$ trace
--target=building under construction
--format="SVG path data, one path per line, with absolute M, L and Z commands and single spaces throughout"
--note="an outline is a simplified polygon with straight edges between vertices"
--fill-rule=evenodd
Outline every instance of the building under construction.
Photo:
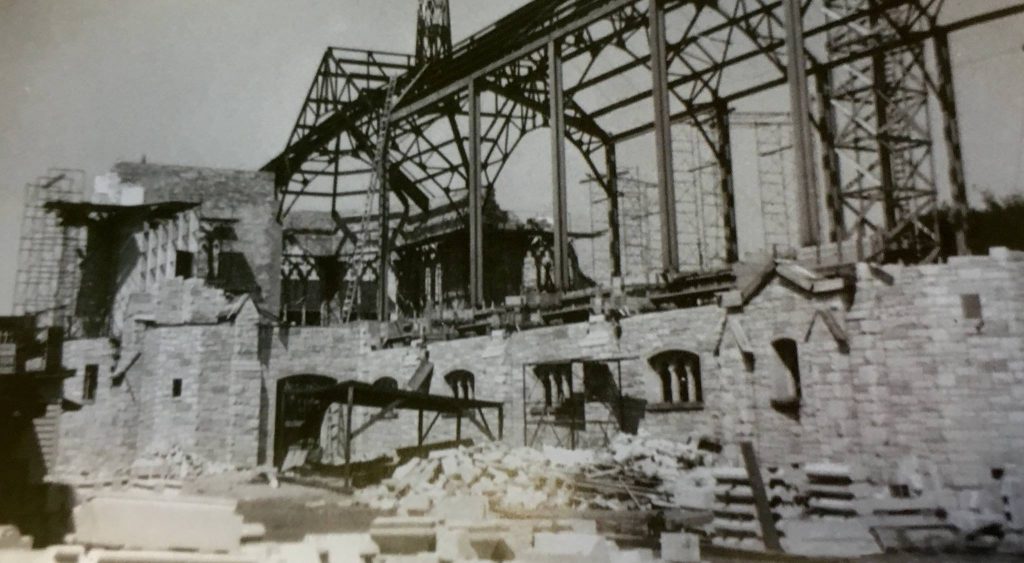
M 348 410 L 335 424 L 345 439 L 338 461 L 348 466 L 430 440 L 495 440 L 517 445 L 594 446 L 623 430 L 673 439 L 690 434 L 711 445 L 746 444 L 764 467 L 796 467 L 825 461 L 854 465 L 876 482 L 903 491 L 905 459 L 928 465 L 942 490 L 981 491 L 1023 479 L 1024 254 L 995 247 L 987 256 L 967 256 L 967 197 L 949 41 L 958 31 L 1024 13 L 1021 2 L 993 11 L 980 1 L 964 19 L 947 18 L 942 0 L 535 0 L 453 45 L 447 0 L 420 0 L 417 38 L 407 54 L 331 46 L 325 51 L 284 149 L 260 170 L 246 171 L 122 162 L 90 184 L 77 171 L 53 169 L 27 188 L 18 268 L 13 329 L 0 328 L 0 372 L 63 380 L 62 391 L 42 382 L 31 411 L 0 404 L 0 417 L 18 417 L 24 437 L 5 446 L 34 471 L 9 472 L 11 481 L 76 483 L 127 480 L 155 462 L 184 452 L 203 463 L 239 467 L 275 464 L 315 449 L 331 404 Z M 521 217 L 498 204 L 497 180 L 525 136 L 539 128 L 551 132 L 550 216 Z M 574 149 L 587 169 L 590 223 L 569 225 L 568 151 Z M 618 154 L 645 142 L 655 168 L 629 171 Z M 952 223 L 940 228 L 938 206 L 945 199 L 952 204 Z M 34 350 L 38 367 L 20 360 L 23 348 Z

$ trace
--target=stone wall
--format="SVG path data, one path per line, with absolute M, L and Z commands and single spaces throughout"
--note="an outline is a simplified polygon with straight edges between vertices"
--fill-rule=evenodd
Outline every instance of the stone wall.
M 56 473 L 67 476 L 85 473 L 107 479 L 130 466 L 135 457 L 136 429 L 140 416 L 139 405 L 134 396 L 137 391 L 128 382 L 114 378 L 118 357 L 118 349 L 109 338 L 66 340 L 63 351 L 64 367 L 75 371 L 72 376 L 64 381 L 63 395 L 66 403 L 71 403 L 60 416 L 60 445 Z M 83 400 L 84 374 L 87 365 L 97 365 L 98 379 L 95 396 L 91 402 Z
M 510 444 L 569 443 L 564 430 L 524 428 L 524 386 L 527 402 L 540 401 L 544 390 L 526 363 L 557 359 L 622 357 L 621 390 L 625 411 L 641 430 L 668 439 L 694 434 L 726 444 L 750 440 L 767 466 L 828 461 L 862 464 L 877 482 L 886 482 L 899 460 L 911 455 L 935 464 L 947 486 L 974 487 L 996 468 L 1024 467 L 1024 407 L 1021 402 L 1024 374 L 1024 260 L 1023 254 L 994 251 L 992 256 L 955 259 L 949 265 L 858 267 L 855 278 L 843 281 L 792 277 L 780 266 L 742 300 L 727 300 L 728 306 L 707 306 L 639 314 L 614 323 L 598 315 L 587 322 L 432 343 L 427 346 L 435 371 L 429 387 L 434 394 L 451 394 L 443 376 L 458 369 L 473 373 L 476 398 L 504 403 L 504 440 Z M 141 353 L 139 363 L 127 372 L 124 392 L 100 385 L 100 392 L 123 398 L 130 388 L 136 410 L 124 409 L 124 418 L 137 411 L 137 429 L 135 452 L 181 446 L 211 461 L 248 466 L 269 460 L 275 441 L 274 419 L 279 384 L 291 376 L 309 374 L 371 382 L 389 376 L 404 388 L 422 359 L 420 348 L 377 349 L 379 326 L 367 322 L 335 327 L 262 327 L 256 309 L 249 303 L 228 317 L 200 324 L 197 307 L 176 322 L 149 323 L 122 355 L 134 344 Z M 686 404 L 664 404 L 660 379 L 648 361 L 654 354 L 675 349 L 699 356 L 703 400 Z M 416 443 L 416 414 L 413 410 L 381 422 L 356 439 L 355 459 L 369 459 Z M 616 399 L 589 403 L 581 443 L 597 444 L 610 429 L 598 422 L 616 408 Z M 82 429 L 115 423 L 98 402 L 64 418 L 80 427 L 67 433 L 100 437 L 104 432 Z M 65 357 L 79 364 L 87 354 L 109 355 L 109 343 L 68 342 Z M 454 418 L 439 418 L 429 441 L 454 438 Z M 170 311 L 188 293 L 169 286 L 157 302 Z M 778 346 L 783 341 L 795 347 L 799 359 L 791 366 Z M 85 445 L 66 447 L 86 463 L 96 460 Z M 479 440 L 484 436 L 472 422 L 464 421 L 462 436 Z M 358 410 L 352 425 L 359 427 L 375 410 Z M 181 379 L 181 397 L 172 397 L 173 379 Z M 582 391 L 583 371 L 577 369 L 575 391 Z M 613 363 L 612 379 L 617 389 L 620 376 Z
M 232 249 L 243 254 L 260 291 L 254 298 L 268 311 L 277 311 L 280 292 L 281 230 L 275 219 L 277 210 L 272 173 L 122 162 L 115 165 L 113 170 L 124 182 L 142 186 L 145 190 L 145 204 L 170 201 L 201 202 L 199 214 L 205 219 L 231 219 L 233 232 Z

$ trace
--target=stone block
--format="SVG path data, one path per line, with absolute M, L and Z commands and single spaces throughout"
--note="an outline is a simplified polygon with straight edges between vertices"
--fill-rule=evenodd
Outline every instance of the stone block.
M 612 551 L 611 558 L 612 563 L 654 563 L 656 560 L 651 549 L 632 549 L 621 551 Z
M 489 502 L 487 497 L 474 495 L 459 495 L 439 499 L 432 513 L 437 518 L 445 520 L 457 520 L 480 521 L 486 519 L 489 514 Z
M 91 546 L 163 550 L 175 549 L 208 552 L 235 552 L 239 547 L 242 535 L 242 518 L 235 513 L 236 502 L 232 500 L 204 498 L 110 495 L 93 498 L 73 510 L 76 542 Z
M 539 533 L 534 535 L 534 548 L 524 558 L 529 561 L 574 562 L 610 563 L 610 554 L 607 544 L 602 536 L 591 534 L 565 533 Z
M 53 561 L 80 561 L 84 563 L 319 563 L 316 552 L 304 544 L 292 544 L 285 549 L 283 543 L 281 552 L 265 558 L 258 558 L 248 554 L 202 554 L 167 551 L 116 550 L 92 549 L 78 559 L 68 559 L 54 558 Z M 37 562 L 45 559 L 33 559 Z M 70 556 L 72 552 L 65 552 Z
M 313 545 L 321 556 L 322 563 L 362 563 L 378 555 L 381 551 L 368 533 L 343 533 L 341 534 L 310 534 L 305 537 L 304 543 Z
M 399 511 L 409 516 L 425 516 L 430 510 L 433 502 L 429 496 L 422 494 L 411 494 L 402 498 L 398 503 Z
M 431 518 L 415 517 L 382 517 L 374 520 L 369 533 L 374 543 L 379 547 L 382 554 L 413 554 L 433 551 L 436 544 L 436 520 Z
M 437 531 L 436 546 L 436 551 L 439 558 L 444 561 L 454 561 L 466 559 L 475 559 L 477 555 L 470 541 L 468 532 L 464 530 L 440 529 Z
M 598 533 L 596 521 L 587 519 L 561 519 L 556 523 L 566 527 L 574 533 L 595 535 Z
M 682 563 L 687 563 L 698 562 L 701 560 L 699 539 L 695 534 L 679 533 L 662 533 L 660 538 L 661 554 L 661 559 L 667 562 Z

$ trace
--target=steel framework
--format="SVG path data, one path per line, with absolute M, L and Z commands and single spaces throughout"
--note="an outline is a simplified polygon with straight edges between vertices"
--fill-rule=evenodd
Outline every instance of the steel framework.
M 472 303 L 481 304 L 482 238 L 479 222 L 482 189 L 492 186 L 525 134 L 549 126 L 552 135 L 555 285 L 564 290 L 569 276 L 564 142 L 572 143 L 608 195 L 608 225 L 618 225 L 616 146 L 622 142 L 653 133 L 656 154 L 662 267 L 669 274 L 680 269 L 671 124 L 686 121 L 709 147 L 719 169 L 722 217 L 713 223 L 726 228 L 725 259 L 736 260 L 735 216 L 727 115 L 739 101 L 787 86 L 792 116 L 801 245 L 837 244 L 838 253 L 853 238 L 873 241 L 857 257 L 872 260 L 935 260 L 938 256 L 937 234 L 928 218 L 938 198 L 931 157 L 937 142 L 930 133 L 929 99 L 939 109 L 954 207 L 963 210 L 966 200 L 948 36 L 958 30 L 1024 12 L 1024 3 L 990 12 L 979 2 L 974 16 L 951 22 L 942 20 L 944 0 L 535 0 L 454 46 L 449 57 L 418 61 L 403 54 L 335 48 L 326 50 L 285 150 L 263 168 L 275 172 L 281 216 L 303 199 L 325 199 L 337 214 L 346 198 L 365 191 L 341 186 L 346 181 L 368 182 L 388 79 L 395 77 L 404 96 L 393 110 L 384 187 L 407 211 L 411 205 L 423 208 L 467 189 Z M 619 232 L 614 228 L 609 240 L 613 275 L 621 275 Z M 956 231 L 965 252 L 963 222 Z

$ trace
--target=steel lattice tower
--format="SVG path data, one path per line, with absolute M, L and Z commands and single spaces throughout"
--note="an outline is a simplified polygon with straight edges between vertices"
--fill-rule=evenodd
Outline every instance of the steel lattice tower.
M 423 64 L 431 61 L 448 58 L 451 54 L 452 48 L 450 13 L 448 0 L 420 0 L 418 14 L 416 56 L 416 64 Z

